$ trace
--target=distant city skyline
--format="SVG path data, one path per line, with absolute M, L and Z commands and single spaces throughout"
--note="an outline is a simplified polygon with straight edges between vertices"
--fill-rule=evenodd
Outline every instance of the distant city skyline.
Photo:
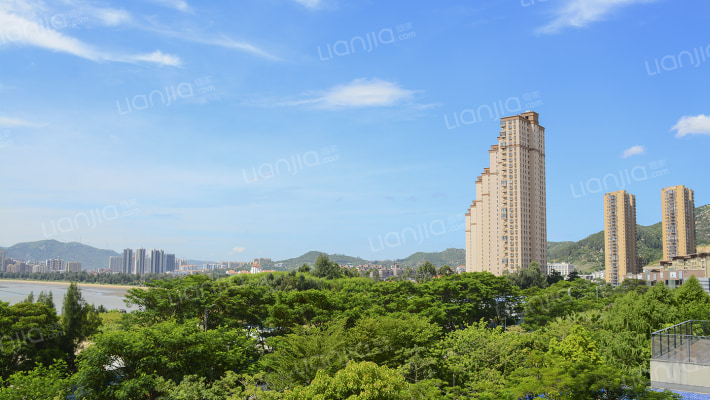
M 313 250 L 377 260 L 404 258 L 414 253 L 465 247 L 464 215 L 475 194 L 475 176 L 489 163 L 487 149 L 496 141 L 500 118 L 533 110 L 543 115 L 546 134 L 547 241 L 576 241 L 605 228 L 599 210 L 605 193 L 626 189 L 638 197 L 637 222 L 642 225 L 658 223 L 663 209 L 657 195 L 662 188 L 681 184 L 694 190 L 696 207 L 710 203 L 710 184 L 701 165 L 710 142 L 710 111 L 705 94 L 710 90 L 710 40 L 707 36 L 708 1 L 578 0 L 503 2 L 497 0 L 430 2 L 347 2 L 342 0 L 226 2 L 166 1 L 120 2 L 14 0 L 0 3 L 0 189 L 0 247 L 50 238 L 118 251 L 143 245 L 199 260 L 289 259 Z

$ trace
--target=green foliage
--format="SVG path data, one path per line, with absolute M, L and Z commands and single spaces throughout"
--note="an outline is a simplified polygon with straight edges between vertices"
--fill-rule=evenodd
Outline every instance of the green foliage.
M 690 276 L 675 292 L 676 301 L 683 320 L 706 320 L 710 319 L 710 295 L 704 290 L 695 276 Z
M 302 400 L 306 399 L 329 400 L 347 399 L 352 400 L 410 400 L 412 388 L 400 374 L 390 368 L 369 362 L 351 363 L 332 377 L 321 370 L 310 385 L 306 387 L 299 387 L 286 394 L 285 400 Z
M 166 380 L 159 379 L 156 387 L 157 391 L 164 394 L 159 398 L 162 400 L 210 400 L 243 399 L 239 395 L 243 393 L 241 382 L 238 375 L 231 371 L 227 371 L 224 377 L 212 383 L 203 377 L 195 375 L 188 375 L 178 384 L 170 380 Z
M 76 282 L 71 282 L 64 297 L 61 322 L 64 334 L 65 351 L 70 355 L 68 362 L 70 367 L 74 366 L 74 355 L 77 348 L 83 340 L 98 330 L 101 323 L 101 319 L 93 306 L 87 304 L 83 298 Z
M 548 287 L 547 278 L 541 271 L 541 269 L 538 263 L 533 261 L 529 267 L 522 268 L 515 272 L 506 275 L 512 284 L 522 289 L 527 289 L 535 287 L 542 288 Z
M 253 367 L 256 356 L 255 340 L 245 331 L 225 328 L 204 331 L 195 319 L 184 323 L 168 321 L 145 327 L 135 326 L 127 330 L 113 330 L 97 334 L 92 339 L 94 344 L 81 352 L 78 358 L 79 368 L 73 379 L 83 397 L 88 400 L 154 397 L 161 395 L 160 383 L 169 380 L 179 385 L 185 376 L 192 375 L 214 382 L 224 375 L 226 371 L 247 372 Z
M 579 273 L 577 271 L 573 271 L 569 273 L 565 280 L 570 281 L 574 281 L 575 279 L 579 279 L 580 277 Z
M 126 314 L 97 312 L 83 300 L 75 284 L 65 299 L 61 325 L 48 295 L 42 293 L 34 299 L 11 306 L 0 302 L 0 331 L 2 335 L 0 393 L 6 394 L 11 383 L 36 390 L 40 399 L 54 389 L 63 396 L 62 388 L 75 387 L 77 399 L 226 400 L 245 399 L 412 399 L 468 398 L 512 400 L 542 395 L 550 399 L 666 399 L 674 396 L 649 391 L 647 377 L 651 332 L 693 316 L 708 315 L 710 298 L 692 277 L 677 290 L 630 280 L 618 288 L 579 279 L 557 282 L 544 288 L 534 265 L 519 277 L 523 291 L 507 277 L 483 273 L 450 274 L 439 271 L 440 277 L 431 276 L 433 263 L 411 273 L 427 274 L 428 279 L 382 281 L 331 274 L 351 275 L 324 256 L 319 264 L 322 277 L 308 272 L 275 272 L 213 280 L 206 276 L 151 281 L 146 288 L 131 289 L 127 298 L 141 310 Z M 83 344 L 74 372 L 71 362 L 76 344 Z M 35 340 L 44 326 L 49 326 L 42 341 Z M 67 338 L 48 335 L 66 332 Z M 46 374 L 54 383 L 42 381 Z M 522 318 L 522 326 L 513 325 Z
M 486 393 L 490 395 L 505 397 L 507 384 L 506 376 L 516 369 L 524 359 L 525 353 L 523 349 L 525 345 L 525 340 L 521 335 L 514 333 L 505 333 L 501 327 L 490 329 L 485 321 L 480 321 L 464 329 L 451 332 L 440 342 L 436 346 L 433 352 L 435 359 L 439 361 L 436 370 L 439 379 L 450 382 L 452 388 L 461 387 L 468 393 L 475 395 Z
M 417 280 L 422 281 L 428 280 L 435 276 L 437 273 L 436 267 L 429 261 L 425 261 L 424 264 L 420 265 L 417 269 Z
M 37 302 L 42 303 L 48 306 L 49 308 L 54 309 L 56 308 L 53 299 L 53 295 L 51 291 L 47 292 L 46 294 L 43 290 L 38 297 Z
M 352 358 L 358 361 L 369 361 L 395 369 L 401 366 L 406 376 L 412 381 L 416 382 L 431 377 L 431 367 L 436 363 L 427 351 L 431 344 L 440 336 L 441 330 L 439 326 L 430 323 L 428 319 L 414 315 L 402 315 L 398 317 L 391 316 L 371 317 L 360 319 L 348 332 L 348 342 L 351 347 Z
M 51 365 L 55 359 L 66 359 L 70 356 L 65 350 L 64 344 L 66 340 L 61 325 L 54 309 L 49 307 L 44 303 L 35 303 L 21 302 L 8 307 L 8 303 L 0 302 L 0 378 L 5 379 L 15 372 L 32 370 L 37 364 Z
M 330 261 L 327 255 L 321 254 L 316 261 L 314 265 L 314 270 L 313 275 L 318 277 L 322 277 L 328 279 L 334 279 L 338 278 L 342 276 L 339 265 L 335 262 Z
M 318 371 L 323 370 L 330 375 L 344 367 L 350 356 L 351 350 L 347 349 L 347 342 L 344 329 L 345 320 L 336 322 L 318 327 L 312 326 L 301 326 L 296 328 L 293 333 L 267 340 L 267 344 L 274 349 L 273 353 L 267 355 L 263 358 L 262 362 L 267 371 L 266 380 L 271 388 L 279 391 L 299 385 L 305 385 L 312 381 Z
M 0 397 L 4 400 L 24 400 L 28 399 L 39 400 L 64 400 L 70 391 L 71 385 L 66 373 L 67 366 L 64 362 L 59 361 L 48 367 L 44 367 L 41 363 L 31 370 L 23 372 L 17 372 L 13 374 L 5 381 L 0 383 Z
M 449 265 L 445 265 L 438 270 L 438 274 L 444 276 L 448 276 L 452 275 L 456 273 Z
M 601 300 L 600 297 L 600 289 L 597 284 L 584 280 L 576 280 L 572 282 L 566 281 L 558 282 L 548 288 L 537 292 L 533 295 L 528 296 L 523 308 L 523 326 L 530 330 L 540 329 L 555 319 L 571 315 L 577 312 L 581 312 L 597 308 L 604 304 L 605 289 L 601 288 Z
M 560 281 L 564 280 L 564 278 L 560 272 L 556 270 L 554 270 L 548 274 L 547 279 L 547 285 L 549 286 L 554 284 Z
M 79 272 L 64 272 L 58 273 L 54 272 L 38 273 L 28 273 L 0 272 L 0 278 L 5 279 L 15 279 L 29 281 L 50 281 L 73 282 L 97 284 L 124 285 L 140 286 L 147 282 L 159 279 L 174 279 L 174 276 L 165 274 L 147 274 L 138 276 L 133 274 L 93 274 L 85 271 Z
M 696 240 L 699 245 L 710 245 L 710 205 L 706 205 L 695 209 Z

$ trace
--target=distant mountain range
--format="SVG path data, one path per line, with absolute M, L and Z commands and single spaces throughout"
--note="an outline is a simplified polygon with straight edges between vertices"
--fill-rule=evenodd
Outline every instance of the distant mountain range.
M 355 266 L 365 264 L 377 264 L 390 265 L 395 262 L 401 266 L 410 266 L 415 267 L 429 261 L 438 267 L 445 265 L 455 267 L 465 264 L 465 249 L 460 249 L 451 248 L 441 252 L 434 252 L 430 253 L 420 252 L 415 253 L 406 258 L 393 260 L 366 260 L 359 257 L 354 257 L 337 254 L 328 254 L 329 259 L 336 262 L 341 265 L 346 265 L 351 264 Z M 283 269 L 289 270 L 300 266 L 304 264 L 313 265 L 322 252 L 312 251 L 298 257 L 274 262 L 273 264 L 265 265 L 264 267 L 270 268 L 277 264 L 283 264 Z
M 101 249 L 75 242 L 65 243 L 54 240 L 43 240 L 43 241 L 20 243 L 5 249 L 7 258 L 22 258 L 27 261 L 42 261 L 53 258 L 81 262 L 84 269 L 107 268 L 109 256 L 120 256 L 120 254 L 112 250 Z M 553 262 L 571 262 L 584 271 L 599 269 L 604 267 L 604 232 L 602 231 L 576 242 L 548 242 L 548 261 Z M 404 259 L 390 260 L 366 260 L 361 258 L 338 254 L 328 254 L 330 259 L 342 265 L 379 264 L 389 265 L 395 262 L 402 266 L 410 266 L 415 267 L 429 261 L 438 267 L 448 265 L 453 267 L 465 264 L 465 249 L 450 248 L 441 252 L 417 252 Z M 637 229 L 639 252 L 647 265 L 656 262 L 662 258 L 662 241 L 661 222 L 650 226 L 639 225 Z M 710 204 L 696 208 L 696 229 L 698 245 L 710 245 Z M 298 257 L 261 265 L 265 268 L 289 270 L 305 264 L 313 265 L 321 252 L 311 251 Z M 207 261 L 187 260 L 192 264 L 201 265 Z M 275 264 L 283 264 L 281 268 L 276 268 Z

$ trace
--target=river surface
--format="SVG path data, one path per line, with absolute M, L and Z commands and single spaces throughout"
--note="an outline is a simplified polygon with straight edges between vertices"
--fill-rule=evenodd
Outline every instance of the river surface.
M 69 282 L 52 282 L 0 280 L 0 301 L 7 302 L 13 304 L 24 301 L 31 292 L 34 294 L 35 302 L 41 291 L 47 293 L 51 291 L 53 296 L 53 300 L 58 313 L 61 313 L 62 304 L 69 285 Z M 97 306 L 102 305 L 108 310 L 115 309 L 123 309 L 128 311 L 137 310 L 136 306 L 128 307 L 124 302 L 124 297 L 130 288 L 121 286 L 80 284 L 78 284 L 83 298 L 90 304 Z

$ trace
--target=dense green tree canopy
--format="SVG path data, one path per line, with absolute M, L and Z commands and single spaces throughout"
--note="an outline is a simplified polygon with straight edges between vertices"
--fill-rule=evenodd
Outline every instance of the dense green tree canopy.
M 313 270 L 258 274 L 217 279 L 201 276 L 152 281 L 128 292 L 127 301 L 140 309 L 127 314 L 99 312 L 85 302 L 74 284 L 62 302 L 63 314 L 58 318 L 50 295 L 42 293 L 13 306 L 0 302 L 0 331 L 2 335 L 0 398 L 64 398 L 68 390 L 78 399 L 146 399 L 150 400 L 283 399 L 519 399 L 543 396 L 550 399 L 668 399 L 674 396 L 647 390 L 651 332 L 693 317 L 708 318 L 710 299 L 693 277 L 676 290 L 635 281 L 616 287 L 580 279 L 548 283 L 533 265 L 516 275 L 496 277 L 489 273 L 454 273 L 426 268 L 411 271 L 411 277 L 384 281 L 355 276 L 322 256 Z

